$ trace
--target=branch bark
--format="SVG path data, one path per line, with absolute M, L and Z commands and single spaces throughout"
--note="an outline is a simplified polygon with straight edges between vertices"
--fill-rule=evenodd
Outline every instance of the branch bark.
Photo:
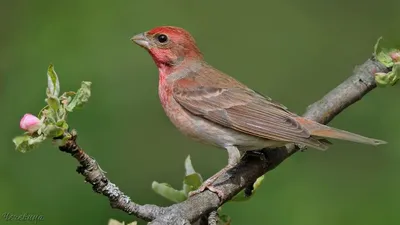
M 133 214 L 139 218 L 148 221 L 154 220 L 156 218 L 163 212 L 162 208 L 155 205 L 139 205 L 131 201 L 129 197 L 119 190 L 119 188 L 114 184 L 106 177 L 104 172 L 93 158 L 84 152 L 82 148 L 76 143 L 77 135 L 74 130 L 70 133 L 71 137 L 64 146 L 58 147 L 62 151 L 71 154 L 80 164 L 76 171 L 85 177 L 85 181 L 91 184 L 94 191 L 108 197 L 111 207 L 119 209 L 129 214 Z
M 69 140 L 65 146 L 60 147 L 60 150 L 69 153 L 77 159 L 81 166 L 78 168 L 78 172 L 84 176 L 86 181 L 92 184 L 94 191 L 101 193 L 109 198 L 110 203 L 113 208 L 117 208 L 147 221 L 153 221 L 149 224 L 156 225 L 185 225 L 190 224 L 215 211 L 244 188 L 251 184 L 260 176 L 273 169 L 286 159 L 304 147 L 292 144 L 281 148 L 262 150 L 264 157 L 245 157 L 240 164 L 227 173 L 220 177 L 215 183 L 225 194 L 225 198 L 221 199 L 213 192 L 207 190 L 189 198 L 186 201 L 172 205 L 168 207 L 160 207 L 153 205 L 140 205 L 131 201 L 130 198 L 121 192 L 116 185 L 110 182 L 98 165 L 95 160 L 85 153 L 76 143 L 76 134 Z M 320 100 L 309 106 L 306 112 L 303 116 L 318 122 L 325 124 L 327 123 L 349 106 L 360 100 L 363 96 L 376 87 L 374 73 L 379 72 L 387 72 L 390 70 L 373 58 L 371 58 L 361 65 L 357 67 L 349 78 L 327 94 Z

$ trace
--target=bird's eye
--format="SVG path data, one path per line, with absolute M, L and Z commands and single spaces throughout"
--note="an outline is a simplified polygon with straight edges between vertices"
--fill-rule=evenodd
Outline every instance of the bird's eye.
M 157 40 L 161 43 L 164 43 L 168 41 L 168 37 L 166 35 L 162 34 L 161 34 L 157 36 Z

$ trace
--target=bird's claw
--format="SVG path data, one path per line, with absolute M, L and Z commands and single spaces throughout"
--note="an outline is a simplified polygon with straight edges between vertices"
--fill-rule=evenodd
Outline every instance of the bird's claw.
M 212 192 L 216 193 L 218 195 L 219 199 L 224 199 L 225 197 L 225 193 L 221 190 L 217 188 L 214 186 L 210 186 L 206 188 L 208 189 Z
M 197 190 L 189 192 L 189 197 L 191 197 L 195 195 L 203 192 L 207 189 L 216 194 L 217 194 L 220 199 L 223 199 L 225 196 L 224 192 L 221 190 L 217 188 L 211 184 L 206 184 L 206 183 L 202 185 L 197 189 Z
M 191 197 L 202 192 L 207 188 L 203 187 L 205 188 L 202 187 L 200 187 L 196 190 L 192 191 L 188 193 L 188 196 Z

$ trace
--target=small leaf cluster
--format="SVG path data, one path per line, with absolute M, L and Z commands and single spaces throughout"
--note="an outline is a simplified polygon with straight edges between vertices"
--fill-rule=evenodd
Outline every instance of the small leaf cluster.
M 396 84 L 400 79 L 400 50 L 399 48 L 389 47 L 384 47 L 382 44 L 382 38 L 383 37 L 379 38 L 374 48 L 374 55 L 376 59 L 388 68 L 392 68 L 390 69 L 392 70 L 387 73 L 379 72 L 374 74 L 375 76 L 375 80 L 378 86 L 383 87 L 392 86 Z
M 70 134 L 67 132 L 69 127 L 66 121 L 68 114 L 81 107 L 88 102 L 91 92 L 91 82 L 87 81 L 83 81 L 80 88 L 75 92 L 70 91 L 60 94 L 60 82 L 52 64 L 48 68 L 47 72 L 48 84 L 46 90 L 46 97 L 45 102 L 47 103 L 40 111 L 37 116 L 41 122 L 41 127 L 36 131 L 32 133 L 26 131 L 23 135 L 15 137 L 13 140 L 17 150 L 21 152 L 27 152 L 37 147 L 41 143 L 47 139 L 52 139 L 54 143 L 60 146 L 64 144 L 70 138 Z

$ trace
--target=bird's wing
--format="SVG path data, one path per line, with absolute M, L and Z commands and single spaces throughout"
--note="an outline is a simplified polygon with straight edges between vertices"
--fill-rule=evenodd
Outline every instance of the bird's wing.
M 297 116 L 290 112 L 283 106 L 273 102 L 268 98 L 256 93 L 232 78 L 218 71 L 203 70 L 203 71 L 192 72 L 186 76 L 174 82 L 173 89 L 173 97 L 180 105 L 193 114 L 204 118 L 218 124 L 241 132 L 259 137 L 277 141 L 301 143 L 320 149 L 325 149 L 324 144 L 311 137 L 309 132 L 298 122 L 293 118 Z

